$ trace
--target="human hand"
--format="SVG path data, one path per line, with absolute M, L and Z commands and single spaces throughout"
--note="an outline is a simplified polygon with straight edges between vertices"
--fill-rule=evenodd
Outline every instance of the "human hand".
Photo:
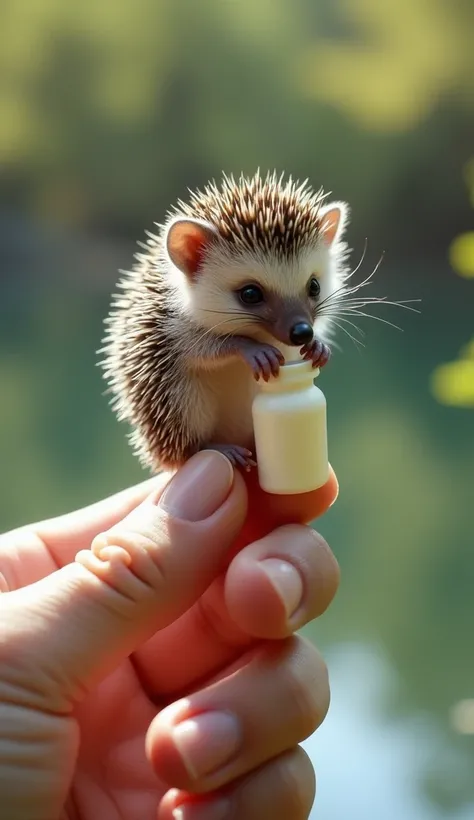
M 298 744 L 319 726 L 329 706 L 329 690 L 325 665 L 313 646 L 293 632 L 328 608 L 338 586 L 338 564 L 319 535 L 300 523 L 321 515 L 337 497 L 337 483 L 333 472 L 326 486 L 315 493 L 285 498 L 269 497 L 259 489 L 254 474 L 242 477 L 221 454 L 208 452 L 196 455 L 171 479 L 162 475 L 83 510 L 1 536 L 0 542 L 0 682 L 0 815 L 7 820 L 172 820 L 307 819 L 314 796 L 314 775 L 310 762 Z M 288 592 L 288 612 L 278 590 Z

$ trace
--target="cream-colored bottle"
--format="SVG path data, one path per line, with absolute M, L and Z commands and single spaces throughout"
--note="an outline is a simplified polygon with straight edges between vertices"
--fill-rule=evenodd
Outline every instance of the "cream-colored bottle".
M 322 391 L 313 383 L 320 369 L 313 369 L 311 362 L 301 361 L 288 363 L 281 367 L 279 377 L 271 377 L 269 381 L 260 383 L 260 390 L 254 399 L 252 408 L 255 442 L 255 450 L 260 485 L 264 491 L 274 494 L 298 494 L 312 491 L 324 485 L 329 477 L 326 408 L 326 400 Z

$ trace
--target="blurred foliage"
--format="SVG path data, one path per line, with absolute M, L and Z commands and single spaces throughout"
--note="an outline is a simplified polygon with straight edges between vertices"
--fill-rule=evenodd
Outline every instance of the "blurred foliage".
M 453 241 L 450 254 L 451 264 L 458 274 L 466 278 L 474 278 L 474 231 L 470 231 L 462 234 Z
M 396 205 L 403 209 L 404 241 L 422 248 L 433 224 L 440 222 L 439 203 L 446 196 L 456 199 L 459 158 L 473 138 L 464 125 L 470 115 L 474 76 L 474 60 L 471 44 L 474 10 L 472 2 L 435 0 L 317 0 L 269 0 L 230 2 L 219 0 L 161 0 L 68 4 L 58 0 L 4 0 L 0 13 L 0 160 L 7 176 L 3 192 L 28 190 L 22 201 L 44 217 L 115 230 L 134 238 L 179 194 L 223 170 L 236 172 L 281 166 L 332 189 L 357 204 L 353 219 L 362 231 L 370 219 L 382 242 L 398 240 L 399 230 L 387 207 L 385 193 L 389 189 Z M 446 241 L 457 229 L 445 212 L 435 240 Z
M 105 400 L 96 355 L 117 270 L 130 265 L 135 243 L 180 195 L 224 171 L 236 173 L 277 168 L 312 181 L 351 203 L 353 216 L 349 237 L 357 263 L 368 234 L 369 250 L 358 275 L 367 276 L 384 247 L 388 252 L 370 293 L 402 299 L 422 297 L 420 317 L 393 310 L 382 315 L 404 329 L 401 335 L 380 323 L 365 321 L 366 347 L 360 356 L 345 337 L 323 381 L 329 409 L 331 459 L 341 482 L 340 500 L 318 524 L 336 552 L 342 568 L 341 591 L 327 615 L 309 630 L 318 642 L 366 641 L 383 647 L 397 671 L 396 694 L 386 709 L 413 716 L 426 713 L 444 735 L 445 749 L 421 784 L 446 812 L 474 798 L 472 737 L 457 733 L 449 721 L 454 704 L 474 696 L 472 521 L 474 343 L 472 336 L 474 164 L 472 157 L 474 100 L 473 0 L 292 0 L 154 0 L 69 4 L 56 0 L 4 0 L 0 8 L 0 366 L 0 456 L 5 469 L 0 502 L 2 529 L 88 503 L 144 476 Z M 470 202 L 459 179 L 464 164 Z M 451 765 L 453 750 L 468 766 Z
M 437 366 L 432 376 L 432 390 L 437 400 L 444 404 L 457 407 L 469 407 L 474 408 L 474 336 L 471 341 L 461 349 L 458 359 L 449 363 L 444 363 Z M 465 278 L 474 278 L 474 231 L 470 231 L 457 236 L 451 244 L 449 256 L 451 264 L 456 273 Z M 474 206 L 474 160 L 470 160 L 466 167 L 465 177 L 469 188 L 470 200 Z
M 455 407 L 467 407 L 474 408 L 474 337 L 460 352 L 458 359 L 452 362 L 438 365 L 432 377 L 432 389 L 435 396 L 441 403 Z
M 410 129 L 419 124 L 437 108 L 439 96 L 458 91 L 469 109 L 474 88 L 474 60 L 471 45 L 472 28 L 466 27 L 461 3 L 447 3 L 442 0 L 387 0 L 382 3 L 372 0 L 343 0 L 335 5 L 344 18 L 346 28 L 355 29 L 355 36 L 338 42 L 331 42 L 321 47 L 319 43 L 312 44 L 303 56 L 301 76 L 302 85 L 310 96 L 335 104 L 366 128 L 390 132 Z

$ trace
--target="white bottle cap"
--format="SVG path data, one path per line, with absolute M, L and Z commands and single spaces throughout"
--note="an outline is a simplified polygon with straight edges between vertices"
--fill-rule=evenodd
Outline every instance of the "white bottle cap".
M 326 400 L 321 390 L 313 383 L 320 369 L 314 369 L 309 361 L 289 362 L 281 367 L 279 376 L 261 384 L 252 406 L 255 442 L 255 449 L 260 485 L 264 491 L 274 494 L 298 494 L 312 491 L 324 485 L 329 477 L 326 410 Z

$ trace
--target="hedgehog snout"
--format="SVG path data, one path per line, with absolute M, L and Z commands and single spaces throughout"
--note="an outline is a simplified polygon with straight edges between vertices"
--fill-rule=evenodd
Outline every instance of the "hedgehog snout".
M 284 344 L 290 346 L 302 346 L 311 342 L 314 334 L 313 327 L 309 316 L 305 315 L 306 311 L 299 311 L 295 313 L 289 311 L 278 317 L 272 328 L 272 331 L 275 338 Z
M 290 341 L 293 345 L 298 346 L 308 344 L 312 341 L 314 333 L 312 326 L 307 321 L 301 321 L 296 323 L 290 328 L 289 337 Z

